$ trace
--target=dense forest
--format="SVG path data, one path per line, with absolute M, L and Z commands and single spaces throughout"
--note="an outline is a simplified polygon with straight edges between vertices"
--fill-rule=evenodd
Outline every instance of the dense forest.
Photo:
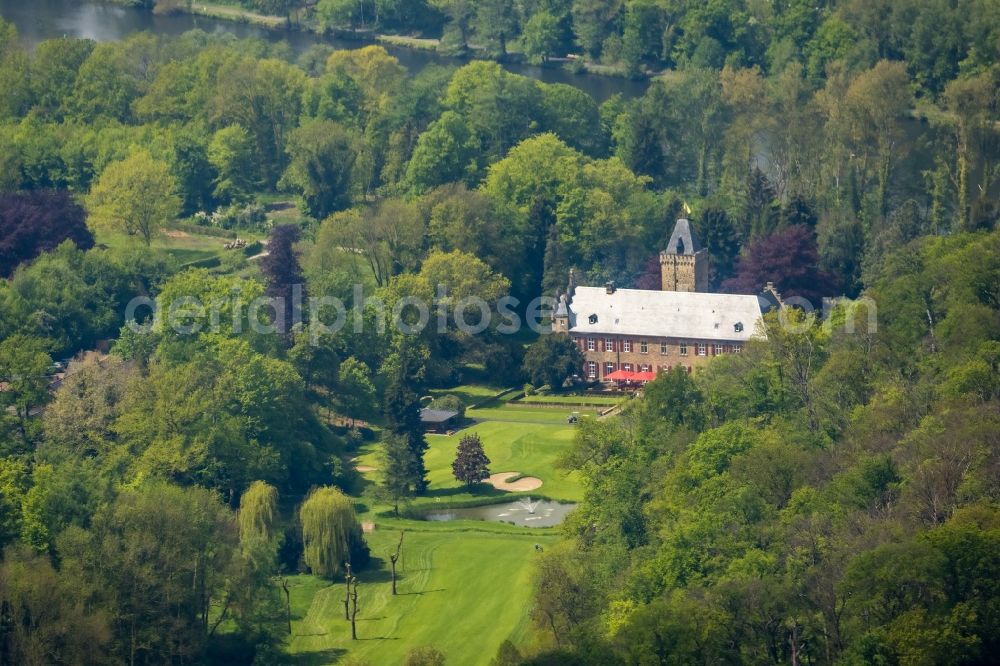
M 415 416 L 425 393 L 478 375 L 505 386 L 562 382 L 579 362 L 548 336 L 506 335 L 495 324 L 472 336 L 452 317 L 417 334 L 378 329 L 364 297 L 375 295 L 391 310 L 408 299 L 477 297 L 489 304 L 561 292 L 572 267 L 582 283 L 658 288 L 658 258 L 678 217 L 690 217 L 710 256 L 712 290 L 757 294 L 767 282 L 820 308 L 824 297 L 864 297 L 817 317 L 792 307 L 767 318 L 765 337 L 695 373 L 664 373 L 614 418 L 582 419 L 559 464 L 581 477 L 586 495 L 562 529 L 565 538 L 537 559 L 531 637 L 502 645 L 495 664 L 987 664 L 1000 648 L 1000 236 L 996 178 L 1000 163 L 1000 7 L 990 0 L 820 3 L 454 0 L 295 3 L 254 0 L 250 8 L 331 27 L 433 34 L 456 53 L 523 53 L 536 61 L 567 55 L 654 76 L 644 96 L 598 103 L 574 86 L 538 82 L 483 59 L 409 73 L 381 46 L 293 53 L 287 45 L 193 31 L 173 40 L 143 32 L 118 43 L 64 38 L 25 47 L 11 24 L 0 21 L 0 525 L 0 663 L 286 663 L 291 616 L 286 578 L 304 570 L 337 581 L 370 562 L 353 497 L 361 482 L 350 461 L 364 437 L 380 437 L 386 476 L 362 501 L 390 512 L 427 491 L 426 440 Z M 352 326 L 318 336 L 305 322 L 253 322 L 233 297 L 290 296 L 301 286 L 308 295 L 337 297 L 351 309 Z M 139 332 L 125 325 L 127 305 L 139 296 L 167 311 L 185 299 L 222 303 L 221 326 Z M 188 234 L 220 238 L 235 232 L 254 239 L 249 247 L 206 262 L 164 251 L 160 241 Z
M 986 0 L 892 0 L 832 2 L 787 1 L 768 3 L 722 0 L 695 2 L 684 0 L 386 0 L 232 0 L 246 9 L 268 15 L 286 16 L 305 27 L 321 31 L 381 31 L 439 37 L 442 49 L 453 54 L 474 51 L 501 58 L 519 53 L 536 62 L 573 55 L 629 75 L 685 67 L 757 67 L 770 74 L 778 74 L 793 62 L 801 63 L 812 81 L 824 79 L 828 63 L 841 59 L 851 67 L 870 66 L 880 59 L 905 60 L 913 80 L 925 91 L 935 97 L 954 76 L 994 64 L 997 56 L 996 26 L 1000 19 L 996 3 Z M 163 13 L 183 9 L 186 0 L 119 0 L 124 3 L 155 7 Z

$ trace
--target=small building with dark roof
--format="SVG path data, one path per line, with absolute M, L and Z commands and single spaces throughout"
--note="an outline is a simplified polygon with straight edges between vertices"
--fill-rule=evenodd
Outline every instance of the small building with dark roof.
M 455 425 L 455 421 L 459 414 L 457 411 L 426 408 L 421 408 L 420 413 L 421 421 L 427 431 L 439 433 L 446 432 Z

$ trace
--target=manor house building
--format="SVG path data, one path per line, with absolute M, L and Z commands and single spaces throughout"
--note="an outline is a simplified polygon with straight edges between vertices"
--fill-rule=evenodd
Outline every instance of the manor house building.
M 756 333 L 763 314 L 779 303 L 776 294 L 756 296 L 708 293 L 708 255 L 700 246 L 688 220 L 679 219 L 666 249 L 659 256 L 662 290 L 617 289 L 613 282 L 601 287 L 576 286 L 572 270 L 566 294 L 561 295 L 552 321 L 553 331 L 566 333 L 577 343 L 585 359 L 581 375 L 590 381 L 614 381 L 633 377 L 638 381 L 649 380 L 655 373 L 680 366 L 690 372 L 716 355 L 742 352 L 745 344 Z

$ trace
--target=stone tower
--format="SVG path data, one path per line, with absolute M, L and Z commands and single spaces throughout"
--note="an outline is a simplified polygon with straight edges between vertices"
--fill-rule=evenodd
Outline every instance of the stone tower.
M 708 260 L 707 251 L 702 249 L 692 229 L 689 220 L 682 218 L 677 221 L 666 250 L 660 252 L 660 260 L 662 283 L 662 290 L 667 291 L 694 292 L 706 292 L 708 288 Z

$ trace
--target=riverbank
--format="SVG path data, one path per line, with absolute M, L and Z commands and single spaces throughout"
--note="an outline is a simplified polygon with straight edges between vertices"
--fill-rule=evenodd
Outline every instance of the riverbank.
M 250 24 L 271 30 L 296 30 L 322 36 L 324 33 L 304 23 L 301 16 L 293 13 L 286 17 L 260 14 L 236 5 L 214 3 L 178 1 L 173 3 L 166 9 L 160 10 L 163 5 L 158 5 L 154 12 L 163 15 L 186 13 L 218 19 Z M 449 57 L 440 51 L 440 39 L 362 31 L 338 30 L 336 36 L 341 38 L 362 41 L 370 41 L 395 47 L 433 53 Z M 629 78 L 625 68 L 619 65 L 611 65 L 559 58 L 554 58 L 545 64 L 536 66 L 551 68 L 566 68 L 573 73 L 616 78 Z M 511 51 L 514 60 L 519 62 L 521 54 Z
M 168 9 L 160 11 L 160 5 L 153 11 L 167 16 L 171 13 L 190 13 L 195 15 L 227 20 L 231 20 L 255 25 L 270 29 L 287 29 L 292 26 L 291 17 L 284 17 L 260 14 L 241 7 L 229 5 L 198 2 L 180 2 L 170 6 Z
M 124 0 L 47 0 L 43 3 L 26 3 L 21 0 L 0 0 L 0 16 L 17 26 L 19 38 L 29 51 L 46 39 L 73 37 L 101 42 L 121 40 L 136 32 L 146 31 L 167 37 L 181 35 L 191 30 L 200 30 L 211 33 L 230 33 L 240 39 L 261 39 L 270 42 L 286 42 L 295 56 L 319 45 L 341 49 L 354 49 L 378 42 L 414 76 L 428 66 L 459 66 L 468 61 L 469 56 L 449 53 L 444 48 L 438 49 L 438 41 L 421 35 L 378 35 L 368 32 L 319 33 L 304 16 L 292 15 L 290 20 L 248 12 L 232 0 L 217 0 L 191 3 L 191 11 L 186 11 L 188 0 L 172 0 L 185 11 L 155 12 Z M 544 64 L 531 64 L 517 53 L 499 62 L 509 72 L 544 82 L 570 85 L 586 92 L 600 104 L 616 94 L 629 100 L 644 95 L 650 79 L 635 80 L 607 71 L 588 72 L 578 60 L 554 58 Z

